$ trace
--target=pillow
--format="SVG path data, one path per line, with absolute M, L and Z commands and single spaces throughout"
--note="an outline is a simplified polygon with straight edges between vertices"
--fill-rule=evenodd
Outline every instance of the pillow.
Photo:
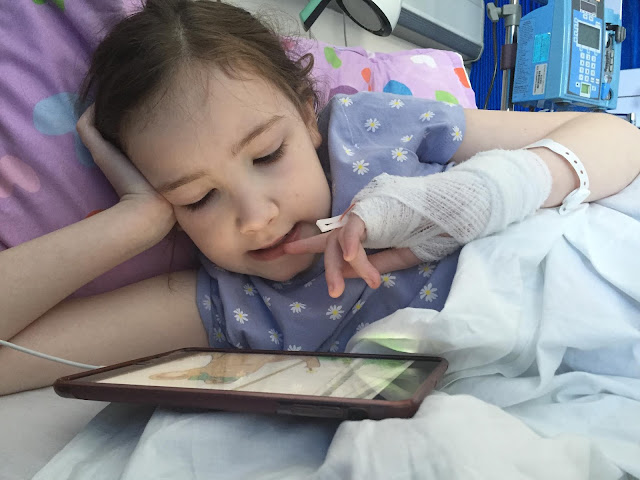
M 3 34 L 0 51 L 0 249 L 8 248 L 78 221 L 118 202 L 118 197 L 81 142 L 75 128 L 78 118 L 74 110 L 78 90 L 87 68 L 93 50 L 109 28 L 133 9 L 131 0 L 103 0 L 86 2 L 33 0 L 29 1 L 4 2 L 0 22 L 0 30 Z M 178 234 L 175 241 L 170 238 L 114 269 L 82 288 L 76 295 L 93 294 L 109 290 L 168 271 L 195 265 L 195 253 L 191 243 L 184 234 Z
M 108 28 L 133 9 L 131 0 L 106 0 L 93 2 L 34 1 L 6 2 L 0 20 L 4 40 L 0 44 L 0 189 L 0 251 L 81 220 L 113 205 L 119 200 L 116 193 L 94 163 L 75 130 L 77 118 L 74 108 L 78 89 L 88 65 L 91 53 Z M 343 48 L 304 39 L 296 42 L 284 38 L 285 46 L 295 53 L 311 52 L 315 58 L 314 75 L 324 103 L 334 94 L 368 90 L 426 97 L 475 108 L 475 98 L 459 55 L 451 52 L 423 49 L 391 53 L 370 53 L 360 48 Z M 195 265 L 195 249 L 186 235 L 179 233 L 101 276 L 78 291 L 75 295 L 88 295 L 106 291 L 162 273 Z
M 301 38 L 296 40 L 284 39 L 284 47 L 298 55 L 310 52 L 314 57 L 314 67 L 312 72 L 321 94 L 321 104 L 326 103 L 336 93 L 349 94 L 361 91 L 372 91 L 385 92 L 401 95 L 410 95 L 457 104 L 467 108 L 476 108 L 475 95 L 471 87 L 461 56 L 457 53 L 443 50 L 427 49 L 406 50 L 390 53 L 373 53 L 358 47 L 337 47 L 318 41 Z

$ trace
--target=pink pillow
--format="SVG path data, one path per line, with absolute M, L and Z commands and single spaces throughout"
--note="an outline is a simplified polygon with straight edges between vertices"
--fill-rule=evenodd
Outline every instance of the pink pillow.
M 316 80 L 318 89 L 324 94 L 322 99 L 323 103 L 337 93 L 347 94 L 362 91 L 390 92 L 399 95 L 412 95 L 461 105 L 467 108 L 476 108 L 475 95 L 471 87 L 461 56 L 455 52 L 431 49 L 418 49 L 387 53 L 372 53 L 358 47 L 337 47 L 322 42 L 305 39 L 299 39 L 295 41 L 284 40 L 284 47 L 298 54 L 312 53 L 314 57 L 314 68 L 312 73 Z
M 109 27 L 132 10 L 130 0 L 104 0 L 92 2 L 34 1 L 6 2 L 0 20 L 3 39 L 0 43 L 0 130 L 0 250 L 11 247 L 83 219 L 116 203 L 118 198 L 111 186 L 94 163 L 75 131 L 77 116 L 74 109 L 78 88 L 88 65 L 90 54 Z M 450 52 L 423 49 L 389 54 L 367 52 L 359 48 L 341 48 L 303 39 L 298 44 L 288 43 L 288 47 L 312 52 L 316 60 L 313 72 L 325 103 L 332 94 L 364 90 L 383 91 L 438 99 L 475 109 L 475 99 L 459 56 Z M 162 273 L 195 265 L 195 249 L 185 234 L 178 234 L 106 273 L 78 291 L 76 295 L 88 295 L 106 291 Z
M 122 0 L 75 2 L 33 0 L 5 2 L 0 19 L 0 31 L 4 32 L 0 46 L 0 89 L 0 250 L 13 246 L 73 223 L 111 206 L 119 200 L 116 193 L 93 161 L 74 129 L 78 118 L 74 110 L 78 89 L 87 68 L 91 53 L 108 29 L 131 10 L 129 2 Z M 196 262 L 191 242 L 183 234 L 177 236 L 175 250 L 173 240 L 166 239 L 158 245 L 110 271 L 81 289 L 79 295 L 93 294 L 109 290 L 174 269 L 184 268 Z

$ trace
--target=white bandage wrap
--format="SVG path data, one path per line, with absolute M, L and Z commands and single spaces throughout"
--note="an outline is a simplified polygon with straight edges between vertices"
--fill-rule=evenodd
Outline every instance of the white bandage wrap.
M 480 153 L 446 172 L 422 177 L 400 177 L 383 174 L 376 177 L 354 197 L 352 213 L 358 215 L 366 225 L 367 236 L 364 246 L 370 248 L 408 247 L 421 261 L 436 261 L 453 252 L 461 246 L 476 238 L 502 230 L 510 223 L 520 221 L 537 210 L 550 194 L 552 182 L 551 175 L 545 163 L 534 153 L 527 150 L 493 150 Z

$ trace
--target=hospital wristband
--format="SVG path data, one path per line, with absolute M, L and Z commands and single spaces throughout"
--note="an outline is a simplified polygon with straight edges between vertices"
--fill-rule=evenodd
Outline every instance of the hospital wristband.
M 563 157 L 567 160 L 578 176 L 580 183 L 579 187 L 568 194 L 563 201 L 559 209 L 559 213 L 563 215 L 575 210 L 582 202 L 587 199 L 590 194 L 589 185 L 589 180 L 586 169 L 583 164 L 573 152 L 564 146 L 550 139 L 543 139 L 522 148 L 529 149 L 539 147 L 544 147 Z

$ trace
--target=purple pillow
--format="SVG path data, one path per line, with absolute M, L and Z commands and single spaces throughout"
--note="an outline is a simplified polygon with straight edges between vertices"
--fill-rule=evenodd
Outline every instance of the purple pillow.
M 304 39 L 293 41 L 285 39 L 283 45 L 297 55 L 311 53 L 314 57 L 314 68 L 312 73 L 316 81 L 318 89 L 324 94 L 321 100 L 324 104 L 334 95 L 338 93 L 348 94 L 360 91 L 373 91 L 393 93 L 399 95 L 412 95 L 423 98 L 433 99 L 460 105 L 467 108 L 476 108 L 475 95 L 471 87 L 461 56 L 454 52 L 432 49 L 421 49 L 407 50 L 390 53 L 373 53 L 358 47 L 337 47 L 319 41 Z
M 0 251 L 76 222 L 111 206 L 118 201 L 118 197 L 81 142 L 74 127 L 78 119 L 74 109 L 77 93 L 93 49 L 112 25 L 132 11 L 131 0 L 106 0 L 86 2 L 5 1 L 0 21 L 3 37 L 0 43 L 0 189 Z M 316 60 L 313 74 L 325 103 L 332 94 L 365 90 L 382 91 L 433 98 L 475 109 L 475 100 L 459 54 L 423 49 L 388 54 L 367 52 L 359 48 L 342 48 L 303 39 L 295 44 L 285 38 L 285 46 L 312 52 Z M 195 266 L 195 248 L 185 234 L 179 233 L 101 276 L 78 291 L 77 295 L 97 294 L 162 273 Z
M 0 19 L 0 31 L 4 32 L 0 46 L 0 163 L 0 251 L 83 219 L 116 203 L 118 197 L 81 142 L 75 128 L 78 117 L 74 110 L 77 94 L 93 50 L 109 28 L 131 10 L 130 4 L 122 0 L 75 2 L 34 0 L 5 2 Z M 114 269 L 82 288 L 78 295 L 93 294 L 109 290 L 171 270 L 184 268 L 195 263 L 193 246 L 183 233 L 174 239 L 166 239 L 156 246 Z

